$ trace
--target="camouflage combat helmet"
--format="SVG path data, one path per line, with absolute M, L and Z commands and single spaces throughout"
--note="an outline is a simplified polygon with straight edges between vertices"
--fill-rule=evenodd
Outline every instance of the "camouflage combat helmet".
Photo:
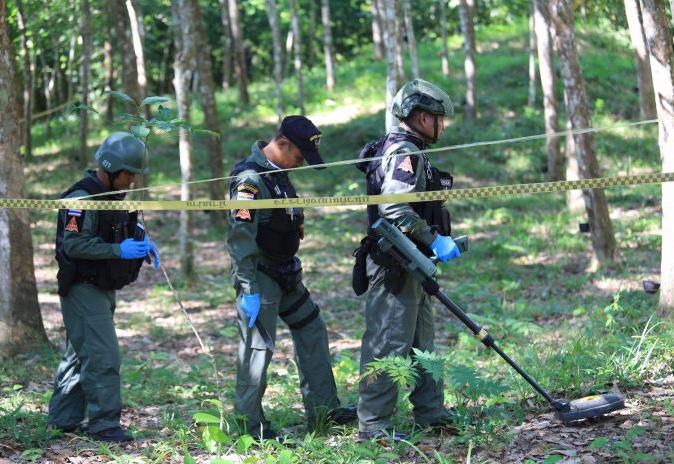
M 431 83 L 421 79 L 416 79 L 404 85 L 398 92 L 394 98 L 391 109 L 392 114 L 402 121 L 406 120 L 412 110 L 417 108 L 431 113 L 437 115 L 448 116 L 453 114 L 453 106 L 450 97 L 442 89 Z
M 147 169 L 143 167 L 143 162 L 145 151 L 145 144 L 129 133 L 123 132 L 115 132 L 106 138 L 97 151 L 95 157 L 97 163 L 105 172 L 114 173 L 124 170 L 137 174 L 147 174 Z

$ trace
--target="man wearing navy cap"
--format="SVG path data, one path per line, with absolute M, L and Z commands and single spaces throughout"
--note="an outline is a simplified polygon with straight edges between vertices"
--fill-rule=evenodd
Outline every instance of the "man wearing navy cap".
M 294 344 L 303 400 L 310 427 L 318 421 L 327 419 L 342 425 L 356 419 L 356 408 L 340 408 L 332 371 L 326 327 L 319 311 L 302 282 L 301 261 L 295 256 L 304 237 L 304 216 L 301 208 L 255 210 L 242 208 L 231 212 L 228 242 L 232 265 L 232 276 L 237 294 L 240 340 L 238 353 L 235 409 L 244 419 L 247 432 L 259 439 L 276 439 L 277 435 L 264 415 L 261 403 L 266 387 L 266 372 L 273 353 L 278 315 L 289 326 Z M 324 164 L 318 150 L 322 134 L 311 121 L 303 116 L 288 116 L 283 120 L 275 138 L 269 143 L 258 141 L 253 144 L 250 156 L 235 166 L 230 175 L 238 177 L 231 182 L 230 199 L 243 200 L 297 198 L 297 193 L 286 173 L 278 170 L 300 167 L 305 161 L 311 165 Z

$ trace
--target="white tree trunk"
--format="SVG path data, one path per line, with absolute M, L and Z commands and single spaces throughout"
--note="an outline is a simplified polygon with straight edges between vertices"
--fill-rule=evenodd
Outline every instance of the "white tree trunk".
M 419 62 L 418 57 L 416 40 L 415 36 L 410 3 L 410 0 L 402 0 L 402 5 L 404 14 L 405 30 L 407 37 L 412 69 L 413 78 L 416 79 L 420 77 Z
M 103 49 L 104 57 L 104 66 L 106 76 L 105 81 L 105 90 L 108 91 L 113 89 L 114 83 L 114 76 L 113 55 L 112 46 L 109 40 L 105 40 Z M 106 104 L 105 117 L 107 121 L 112 121 L 114 117 L 114 108 L 113 101 L 114 97 L 111 95 L 107 95 Z
M 19 353 L 34 349 L 47 341 L 43 326 L 37 294 L 33 261 L 33 248 L 27 210 L 23 209 L 0 209 L 0 358 L 9 358 Z M 15 70 L 14 54 L 6 20 L 6 7 L 5 0 L 0 0 L 0 108 L 4 109 L 0 112 L 0 198 L 24 198 L 24 179 L 23 168 L 20 157 L 19 100 Z
M 529 76 L 528 83 L 529 83 L 527 104 L 531 107 L 535 106 L 537 85 L 536 78 L 537 75 L 536 70 L 536 59 L 537 47 L 536 40 L 535 19 L 533 11 L 529 19 Z
M 91 25 L 90 6 L 88 0 L 81 0 L 80 6 L 81 8 L 81 34 L 83 43 L 82 54 L 82 62 L 80 75 L 81 89 L 81 102 L 85 105 L 89 105 L 89 93 L 90 63 L 92 51 L 92 40 Z M 80 113 L 81 122 L 80 127 L 80 141 L 79 162 L 81 169 L 87 165 L 90 156 L 87 145 L 88 125 L 88 111 L 82 110 Z
M 640 100 L 640 112 L 641 118 L 651 119 L 656 117 L 655 98 L 647 48 L 644 32 L 641 19 L 641 10 L 637 0 L 624 0 L 626 14 L 631 40 L 635 53 L 635 59 L 637 74 L 637 83 Z
M 476 89 L 476 74 L 474 58 L 475 52 L 475 39 L 474 22 L 475 0 L 460 0 L 460 17 L 461 27 L 464 37 L 464 42 L 465 58 L 464 65 L 466 80 L 466 106 L 465 115 L 468 120 L 472 120 L 476 118 L 477 112 Z
M 140 90 L 140 99 L 147 97 L 147 79 L 146 75 L 143 42 L 142 20 L 139 15 L 138 6 L 131 0 L 126 0 L 126 7 L 129 18 L 131 36 L 136 63 L 137 74 L 139 90 Z M 149 111 L 149 107 L 147 107 L 147 111 Z
M 555 75 L 553 63 L 553 51 L 550 30 L 549 14 L 547 10 L 547 4 L 541 0 L 534 0 L 534 20 L 539 66 L 539 70 L 543 99 L 545 126 L 547 136 L 546 141 L 546 150 L 549 181 L 563 180 L 563 158 L 560 152 L 560 143 L 559 138 L 551 135 L 558 132 L 558 106 L 555 85 Z
M 232 43 L 230 21 L 230 16 L 228 2 L 227 0 L 219 0 L 221 22 L 223 26 L 223 42 L 222 87 L 225 89 L 229 88 L 231 82 L 232 66 Z
M 33 75 L 31 67 L 31 56 L 30 49 L 28 45 L 26 19 L 22 0 L 16 0 L 17 10 L 17 23 L 19 30 L 21 47 L 22 51 L 23 77 L 22 87 L 23 91 L 23 120 L 21 128 L 23 133 L 23 142 L 26 159 L 32 158 L 32 118 L 33 100 L 32 96 L 33 86 Z
M 672 46 L 672 36 L 662 0 L 641 0 L 643 28 L 650 57 L 650 66 L 655 94 L 659 96 L 656 100 L 656 107 L 659 120 L 659 143 L 662 161 L 662 172 L 674 172 L 674 69 L 673 65 L 674 53 Z M 674 310 L 674 183 L 662 183 L 662 230 L 661 283 L 659 304 L 662 311 L 671 316 Z
M 300 114 L 305 115 L 304 98 L 304 86 L 302 68 L 302 59 L 301 52 L 302 42 L 298 8 L 296 0 L 289 0 L 289 6 L 291 10 L 291 25 L 294 37 L 293 45 L 294 49 L 294 63 L 295 71 L 298 87 L 298 103 Z
M 230 19 L 230 23 L 232 38 L 234 45 L 235 53 L 234 62 L 239 94 L 239 103 L 242 105 L 248 105 L 250 101 L 248 90 L 248 85 L 247 66 L 245 57 L 245 53 L 243 41 L 243 29 L 239 17 L 239 12 L 237 0 L 228 0 Z
M 394 23 L 393 27 L 396 32 L 395 37 L 395 60 L 397 77 L 397 86 L 401 87 L 406 79 L 404 65 L 404 49 L 403 45 L 404 39 L 404 26 L 403 16 L 401 6 L 401 0 L 393 0 L 395 9 Z
M 173 0 L 171 5 L 174 29 L 175 54 L 174 71 L 174 84 L 178 117 L 189 120 L 190 107 L 189 94 L 190 75 L 195 63 L 193 55 L 195 51 L 189 21 L 184 21 L 184 13 L 188 10 L 185 0 Z M 179 249 L 181 269 L 184 278 L 191 283 L 194 279 L 194 261 L 192 241 L 193 221 L 193 213 L 189 211 L 181 211 L 179 227 Z M 184 128 L 180 128 L 179 137 L 179 152 L 181 175 L 181 200 L 186 201 L 191 199 L 190 184 L 193 175 L 192 156 L 192 146 L 190 132 Z
M 386 86 L 386 132 L 390 131 L 393 125 L 397 124 L 391 112 L 392 101 L 397 92 L 399 77 L 397 72 L 395 46 L 396 48 L 396 36 L 399 32 L 395 26 L 395 0 L 382 0 L 384 8 L 384 42 L 386 50 L 387 73 Z
M 376 60 L 382 60 L 385 54 L 385 48 L 382 35 L 382 15 L 383 17 L 382 11 L 381 0 L 371 0 L 372 30 L 374 50 L 374 55 Z
M 324 53 L 326 73 L 326 87 L 330 92 L 334 87 L 335 81 L 333 47 L 329 0 L 321 0 L 321 13 L 324 37 Z
M 449 76 L 449 63 L 448 40 L 448 35 L 447 30 L 448 30 L 446 6 L 446 0 L 438 0 L 438 13 L 441 32 L 442 50 L 441 54 L 442 70 L 443 76 Z
M 283 82 L 282 59 L 281 37 L 278 14 L 275 0 L 266 0 L 267 6 L 267 12 L 268 20 L 272 33 L 273 66 L 276 98 L 276 106 L 278 121 L 280 123 L 283 117 L 284 111 L 284 107 L 282 86 Z
M 577 49 L 572 8 L 569 0 L 550 0 L 550 16 L 555 27 L 555 46 L 559 56 L 562 78 L 564 83 L 565 105 L 572 130 L 592 128 L 586 94 L 585 83 L 582 77 Z M 607 203 L 603 189 L 585 189 L 583 193 L 592 235 L 592 243 L 596 264 L 604 264 L 614 260 L 617 253 L 616 243 Z M 585 179 L 601 177 L 593 143 L 593 133 L 574 134 L 575 152 L 581 178 Z

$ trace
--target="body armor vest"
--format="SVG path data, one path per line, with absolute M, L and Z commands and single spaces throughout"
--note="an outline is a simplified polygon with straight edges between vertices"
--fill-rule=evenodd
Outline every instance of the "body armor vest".
M 69 288 L 76 283 L 91 283 L 104 290 L 116 290 L 135 281 L 142 265 L 143 259 L 107 259 L 95 260 L 70 258 L 65 254 L 64 244 L 65 220 L 66 210 L 60 210 L 58 214 L 55 253 L 59 268 L 57 276 L 59 287 L 59 294 L 63 296 L 67 295 Z M 128 238 L 140 240 L 144 239 L 144 231 L 138 224 L 137 212 L 130 213 L 124 210 L 114 210 L 110 211 L 100 210 L 98 214 L 98 226 L 97 235 L 107 243 L 119 243 Z M 91 195 L 105 192 L 97 181 L 91 175 L 82 179 L 61 195 L 61 199 L 77 190 L 84 190 Z M 110 194 L 91 198 L 95 200 L 123 200 L 124 194 Z
M 391 133 L 384 137 L 369 143 L 361 150 L 359 158 L 364 160 L 355 166 L 366 175 L 368 195 L 380 195 L 385 176 L 381 159 L 374 159 L 368 162 L 368 158 L 379 158 L 385 155 L 393 145 L 403 142 L 411 142 L 420 150 L 425 150 L 429 146 L 419 138 L 411 134 Z M 443 201 L 411 202 L 410 207 L 436 232 L 440 234 L 449 236 L 451 232 L 451 226 L 449 213 L 443 206 Z M 447 190 L 452 189 L 453 179 L 451 175 L 431 166 L 426 156 L 422 154 L 421 158 L 422 166 L 418 166 L 418 169 L 423 169 L 426 177 L 426 191 Z M 368 205 L 368 235 L 375 237 L 376 233 L 371 228 L 375 221 L 380 218 L 378 205 Z M 420 155 L 409 155 L 414 158 Z
M 301 208 L 294 208 L 290 209 L 272 209 L 271 219 L 267 222 L 259 222 L 256 241 L 261 250 L 271 258 L 280 261 L 290 261 L 298 251 L 299 247 L 301 232 L 300 226 L 304 224 L 304 216 Z M 252 170 L 260 174 L 273 199 L 297 198 L 297 193 L 285 172 L 276 172 L 265 168 L 254 162 L 245 161 L 237 164 L 231 172 L 229 176 L 235 176 L 247 170 Z

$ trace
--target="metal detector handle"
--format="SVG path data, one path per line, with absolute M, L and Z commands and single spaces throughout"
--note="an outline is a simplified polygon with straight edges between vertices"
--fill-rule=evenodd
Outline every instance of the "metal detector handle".
M 468 251 L 469 251 L 469 240 L 467 235 L 463 235 L 453 239 L 454 242 L 457 246 L 459 250 L 462 254 Z

